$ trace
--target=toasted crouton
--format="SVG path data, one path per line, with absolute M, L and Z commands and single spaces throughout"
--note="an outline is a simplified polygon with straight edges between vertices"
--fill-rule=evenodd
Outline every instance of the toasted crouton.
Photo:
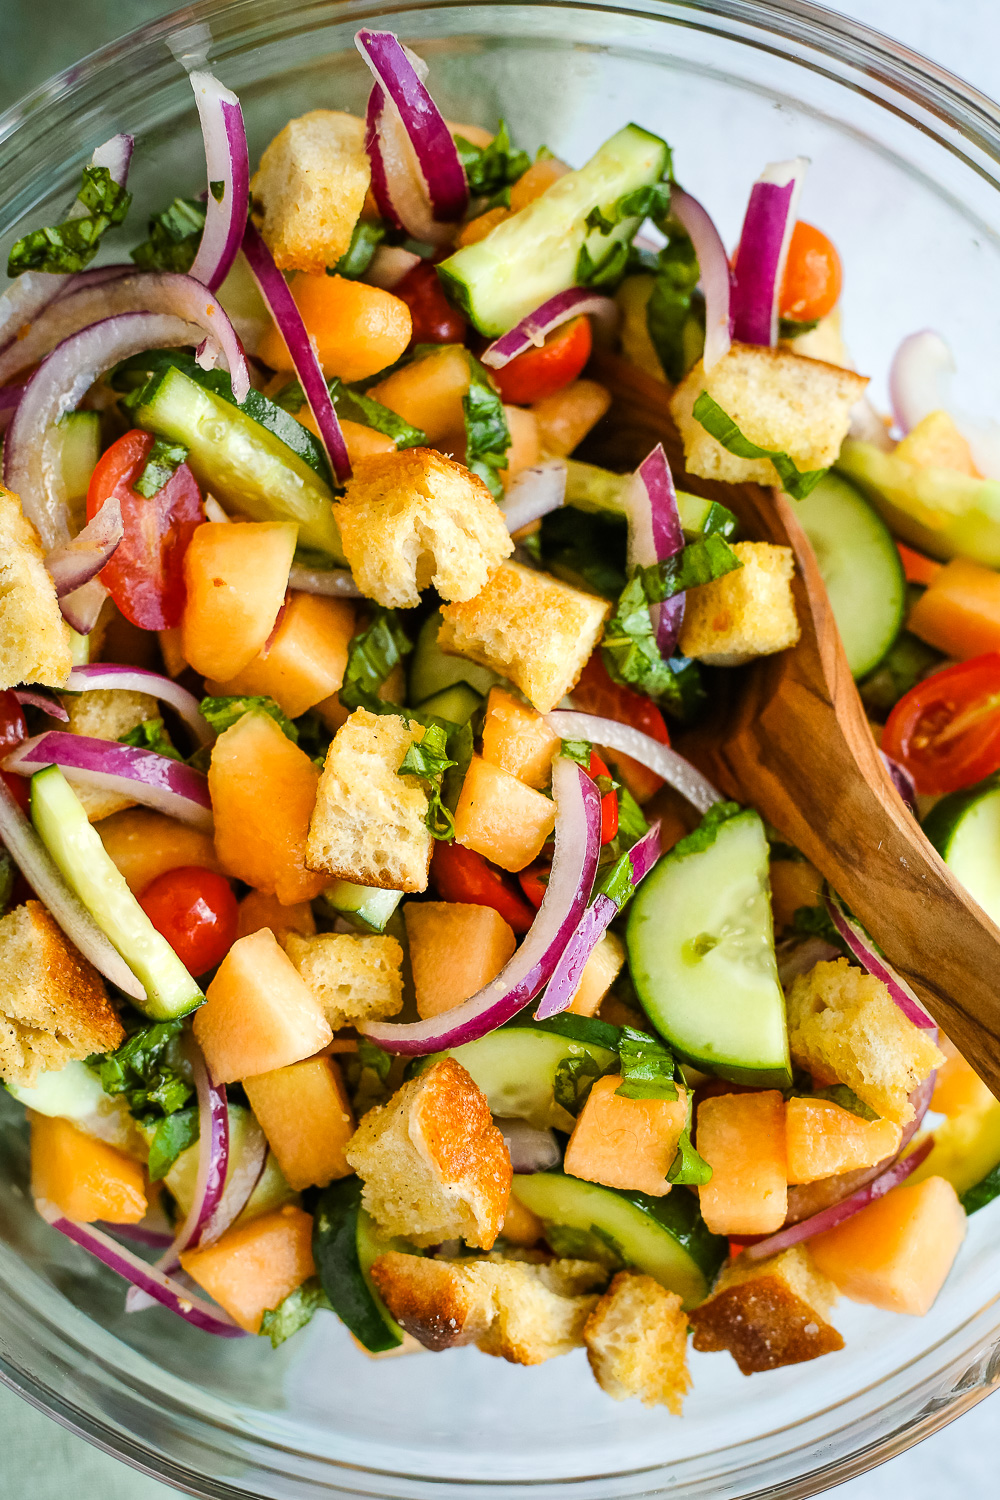
M 733 483 L 753 481 L 766 485 L 779 485 L 781 481 L 769 459 L 744 459 L 728 452 L 692 415 L 699 394 L 706 390 L 752 444 L 787 454 L 802 472 L 827 467 L 836 459 L 850 423 L 850 410 L 862 396 L 869 380 L 851 371 L 782 349 L 736 343 L 707 375 L 700 359 L 676 389 L 669 404 L 684 443 L 686 469 L 692 474 Z
M 159 716 L 158 704 L 151 695 L 124 689 L 96 689 L 66 696 L 65 705 L 69 716 L 68 731 L 82 736 L 116 741 L 142 723 Z M 117 792 L 81 783 L 69 771 L 67 775 L 91 822 L 96 822 L 135 805 L 134 799 Z
M 616 1401 L 639 1395 L 646 1406 L 665 1405 L 676 1417 L 681 1415 L 683 1398 L 691 1386 L 687 1365 L 688 1322 L 679 1295 L 668 1291 L 650 1276 L 619 1271 L 584 1326 L 584 1337 L 592 1370 L 602 1389 Z
M 395 1015 L 403 1005 L 402 974 L 403 949 L 395 938 L 381 935 L 325 934 L 308 937 L 289 932 L 285 944 L 286 952 L 318 1002 L 333 1030 L 365 1020 L 381 1020 Z
M 927 1034 L 912 1024 L 893 1002 L 884 983 L 840 958 L 830 962 L 819 962 L 808 974 L 796 976 L 787 998 L 790 1051 L 793 1061 L 824 1081 L 844 1083 L 879 1115 L 905 1126 L 915 1115 L 907 1095 L 945 1060 Z
M 726 1264 L 710 1297 L 688 1315 L 694 1329 L 693 1347 L 700 1352 L 730 1351 L 744 1375 L 804 1362 L 844 1347 L 841 1335 L 826 1319 L 839 1295 L 832 1281 L 818 1271 L 805 1245 L 798 1245 L 772 1258 L 754 1263 L 740 1256 Z
M 480 592 L 503 559 L 511 554 L 514 546 L 502 516 L 483 481 L 459 463 L 429 448 L 413 448 L 360 459 L 335 512 L 345 553 L 360 591 L 386 607 L 416 607 L 422 590 L 433 585 L 445 601 L 467 601 Z
M 489 1250 L 503 1222 L 512 1176 L 509 1153 L 501 1131 L 493 1124 L 487 1100 L 458 1061 L 447 1056 L 403 1086 L 385 1105 L 371 1110 L 362 1120 L 347 1149 L 347 1161 L 364 1181 L 363 1204 L 386 1235 L 401 1234 L 418 1246 L 458 1237 Z
M 61 615 L 53 582 L 44 565 L 44 553 L 34 526 L 23 516 L 19 498 L 0 486 L 0 690 L 24 683 L 39 683 L 56 688 L 65 685 L 72 667 L 69 629 Z
M 426 890 L 433 838 L 425 822 L 429 798 L 419 778 L 397 774 L 411 744 L 422 737 L 423 729 L 395 715 L 377 715 L 359 707 L 340 728 L 329 746 L 309 830 L 306 855 L 307 867 L 362 885 L 412 892 Z
M 438 644 L 446 653 L 469 658 L 509 678 L 521 689 L 540 713 L 549 712 L 575 684 L 599 639 L 611 606 L 607 601 L 579 590 L 551 576 L 512 562 L 503 562 L 484 589 L 468 602 L 450 604 L 443 609 Z
M 365 121 L 344 112 L 320 109 L 291 120 L 265 149 L 251 184 L 252 198 L 263 214 L 262 233 L 279 269 L 320 273 L 335 266 L 350 246 L 353 230 L 362 212 L 371 177 L 370 161 L 364 147 Z
M 476 1345 L 483 1352 L 521 1365 L 534 1365 L 583 1345 L 583 1329 L 598 1300 L 591 1289 L 604 1283 L 607 1271 L 601 1266 L 588 1261 L 557 1260 L 542 1264 L 504 1261 L 498 1268 L 501 1273 L 497 1286 L 495 1320 Z
M 688 591 L 679 647 L 684 654 L 714 666 L 739 666 L 756 656 L 772 654 L 794 645 L 801 635 L 790 584 L 795 564 L 790 547 L 758 542 L 736 542 L 732 547 L 743 566 L 712 582 Z
M 42 904 L 32 899 L 0 919 L 0 1079 L 26 1087 L 34 1087 L 41 1070 L 60 1071 L 68 1062 L 117 1048 L 125 1039 L 124 1028 L 106 996 L 101 978 L 89 962 L 71 945 Z

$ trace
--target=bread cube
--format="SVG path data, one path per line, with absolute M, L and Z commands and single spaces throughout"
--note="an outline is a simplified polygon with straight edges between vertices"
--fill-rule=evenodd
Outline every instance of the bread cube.
M 536 859 L 553 830 L 555 821 L 555 805 L 553 801 L 481 757 L 473 755 L 467 772 L 455 811 L 455 840 L 511 872 L 523 870 Z
M 625 959 L 625 949 L 621 938 L 614 932 L 606 931 L 592 951 L 584 967 L 576 993 L 567 1009 L 574 1014 L 590 1017 L 595 1015 L 623 966 Z
M 749 1262 L 742 1256 L 726 1263 L 710 1297 L 688 1315 L 694 1330 L 693 1347 L 698 1352 L 730 1351 L 744 1375 L 804 1362 L 843 1348 L 843 1338 L 827 1320 L 838 1295 L 836 1286 L 818 1269 L 805 1245 L 799 1245 L 765 1261 Z
M 0 486 L 0 691 L 24 683 L 38 683 L 61 688 L 68 679 L 72 666 L 69 629 L 61 615 L 53 581 L 44 566 L 44 553 L 34 526 L 23 516 L 19 497 Z
M 540 790 L 550 783 L 552 759 L 559 749 L 560 741 L 539 713 L 500 687 L 493 687 L 489 695 L 482 734 L 483 758 L 536 790 Z
M 781 1227 L 787 1214 L 787 1177 L 784 1100 L 778 1089 L 758 1092 L 728 1094 L 705 1098 L 697 1108 L 697 1149 L 712 1169 L 712 1179 L 699 1189 L 701 1212 L 712 1233 L 740 1236 L 772 1233 Z
M 510 926 L 494 908 L 463 902 L 408 902 L 403 908 L 418 1014 L 424 1019 L 440 1014 L 464 1002 L 497 977 L 515 951 L 516 939 Z
M 466 601 L 477 595 L 514 546 L 500 511 L 483 481 L 457 462 L 429 448 L 410 448 L 359 461 L 335 512 L 345 554 L 360 590 L 384 606 L 412 608 L 419 604 L 421 591 L 433 585 L 444 600 Z
M 384 935 L 323 934 L 305 937 L 290 932 L 285 941 L 286 952 L 313 995 L 333 1030 L 371 1020 L 382 1020 L 394 1015 L 401 1009 L 403 1001 L 402 963 L 403 951 L 396 938 Z
M 591 1289 L 604 1283 L 607 1274 L 603 1267 L 588 1261 L 558 1260 L 547 1263 L 502 1262 L 498 1267 L 495 1319 L 476 1345 L 483 1352 L 519 1365 L 534 1365 L 582 1346 L 584 1327 L 598 1300 Z
M 279 269 L 320 273 L 335 266 L 349 248 L 355 225 L 360 218 L 371 179 L 370 162 L 364 146 L 365 121 L 344 112 L 319 109 L 289 121 L 265 150 L 250 185 L 253 202 L 263 213 L 262 233 Z
M 96 689 L 77 694 L 67 694 L 63 702 L 69 715 L 68 732 L 88 737 L 117 741 L 144 722 L 161 716 L 156 699 L 149 695 L 124 689 Z M 69 772 L 67 776 L 92 823 L 135 806 L 135 800 L 119 792 L 81 783 Z
M 351 1169 L 346 1162 L 345 1148 L 356 1126 L 337 1063 L 328 1056 L 312 1057 L 269 1072 L 247 1078 L 244 1083 L 246 1095 L 289 1186 L 298 1191 L 310 1186 L 325 1187 L 333 1180 L 350 1175 Z
M 650 1276 L 623 1271 L 616 1275 L 585 1324 L 584 1336 L 591 1368 L 602 1390 L 618 1401 L 638 1396 L 646 1406 L 665 1405 L 675 1417 L 681 1415 L 683 1398 L 692 1386 L 687 1366 L 688 1321 L 679 1295 L 668 1291 Z
M 469 602 L 446 605 L 437 644 L 448 654 L 464 656 L 511 679 L 540 713 L 550 712 L 574 686 L 597 643 L 612 606 L 607 601 L 577 589 L 549 575 L 509 561 L 501 564 L 486 587 Z
M 791 587 L 795 561 L 790 547 L 757 542 L 736 542 L 732 547 L 743 566 L 716 580 L 688 591 L 679 645 L 682 653 L 714 666 L 739 666 L 760 655 L 772 654 L 796 644 L 800 634 Z
M 664 1196 L 672 1190 L 665 1177 L 674 1159 L 687 1116 L 687 1096 L 684 1087 L 679 1085 L 677 1100 L 631 1099 L 615 1093 L 623 1080 L 619 1074 L 596 1079 L 574 1127 L 564 1158 L 564 1171 L 569 1175 L 615 1188 L 642 1191 L 652 1196 Z

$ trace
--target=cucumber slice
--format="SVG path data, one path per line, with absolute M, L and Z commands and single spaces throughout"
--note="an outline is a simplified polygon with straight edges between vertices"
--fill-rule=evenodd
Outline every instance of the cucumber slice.
M 749 808 L 695 834 L 664 857 L 639 888 L 631 904 L 626 937 L 632 979 L 639 999 L 657 1028 L 686 1061 L 729 1080 L 766 1088 L 792 1085 L 784 1000 L 777 974 L 768 886 L 768 844 L 761 816 Z
M 442 622 L 440 611 L 436 611 L 425 620 L 419 632 L 409 666 L 408 701 L 412 704 L 421 703 L 458 683 L 463 682 L 485 697 L 492 686 L 503 681 L 496 673 L 464 658 L 445 654 L 437 645 L 437 636 Z
M 46 438 L 46 460 L 60 465 L 67 499 L 77 529 L 81 529 L 85 521 L 85 502 L 90 480 L 99 458 L 101 449 L 100 414 L 92 411 L 69 412 L 49 429 Z
M 322 1194 L 316 1207 L 313 1237 L 313 1256 L 324 1290 L 338 1316 L 364 1347 L 375 1354 L 399 1347 L 403 1340 L 403 1331 L 391 1316 L 370 1278 L 370 1267 L 379 1256 L 393 1249 L 415 1254 L 413 1246 L 400 1239 L 383 1239 L 377 1236 L 373 1223 L 361 1204 L 362 1184 L 356 1176 L 333 1182 Z
M 696 1197 L 685 1188 L 675 1187 L 662 1198 L 587 1182 L 557 1170 L 513 1177 L 512 1193 L 545 1223 L 596 1236 L 603 1245 L 616 1252 L 622 1264 L 635 1267 L 681 1297 L 685 1308 L 690 1308 L 704 1299 L 729 1249 L 725 1238 L 711 1234 L 701 1217 Z
M 81 1061 L 74 1060 L 57 1070 L 42 1070 L 33 1087 L 27 1087 L 8 1080 L 5 1086 L 15 1099 L 38 1114 L 78 1121 L 113 1106 L 117 1101 L 105 1093 L 97 1073 Z
M 31 819 L 62 875 L 146 989 L 145 1014 L 155 1020 L 170 1020 L 185 1015 L 201 1004 L 205 996 L 168 943 L 153 926 L 106 851 L 97 831 L 93 828 L 80 801 L 57 766 L 49 766 L 31 778 Z
M 617 473 L 572 458 L 567 460 L 566 504 L 586 512 L 625 517 L 623 491 L 631 476 Z M 687 539 L 693 540 L 715 532 L 729 539 L 737 532 L 736 516 L 721 504 L 678 490 L 676 494 L 682 527 Z
M 924 831 L 956 877 L 994 922 L 1000 922 L 1000 776 L 994 775 L 966 790 L 948 795 L 936 803 L 924 822 Z
M 461 681 L 423 701 L 417 705 L 417 711 L 423 714 L 435 717 L 457 725 L 465 725 L 483 705 L 485 699 L 465 682 Z
M 339 915 L 354 921 L 368 931 L 375 933 L 384 932 L 389 920 L 400 903 L 403 893 L 399 891 L 368 887 L 338 879 L 325 889 L 321 898 L 326 906 Z
M 333 495 L 328 485 L 291 447 L 241 409 L 196 382 L 172 364 L 148 381 L 133 416 L 139 426 L 188 447 L 188 462 L 199 483 L 239 512 L 260 521 L 291 520 L 299 524 L 299 545 L 326 553 L 346 566 L 332 507 Z
M 585 248 L 594 269 L 604 264 L 620 244 L 630 242 L 639 226 L 639 217 L 625 218 L 608 233 L 588 229 L 586 219 L 596 208 L 610 209 L 622 195 L 659 181 L 669 167 L 670 153 L 665 141 L 631 123 L 608 140 L 582 169 L 564 175 L 539 198 L 507 220 L 476 244 L 465 246 L 439 265 L 438 271 L 446 287 L 481 333 L 494 337 L 505 332 L 556 293 L 575 285 L 581 249 Z
M 857 489 L 844 478 L 832 474 L 822 479 L 807 498 L 797 503 L 795 512 L 814 549 L 852 673 L 858 679 L 874 669 L 888 653 L 902 628 L 906 605 L 906 585 L 898 549 L 885 523 Z

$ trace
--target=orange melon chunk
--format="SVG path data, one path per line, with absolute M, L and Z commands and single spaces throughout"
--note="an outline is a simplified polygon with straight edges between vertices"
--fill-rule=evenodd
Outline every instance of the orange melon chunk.
M 297 1191 L 310 1186 L 325 1187 L 334 1179 L 352 1174 L 344 1150 L 356 1126 L 338 1065 L 328 1056 L 319 1056 L 246 1079 L 244 1086 L 251 1106 L 290 1186 Z
M 315 998 L 268 928 L 234 942 L 208 988 L 205 1004 L 194 1014 L 193 1029 L 211 1073 L 217 1082 L 230 1083 L 287 1066 L 317 1053 L 332 1040 L 332 1032 Z
M 424 1020 L 457 1006 L 476 993 L 498 975 L 514 952 L 516 940 L 512 929 L 500 914 L 491 907 L 456 902 L 408 902 L 403 909 L 418 1012 Z
M 198 866 L 215 871 L 220 870 L 212 835 L 147 808 L 133 807 L 114 814 L 94 824 L 107 852 L 133 892 L 140 893 L 157 877 L 169 870 L 187 866 Z
M 272 697 L 290 718 L 296 718 L 338 690 L 342 684 L 350 640 L 354 634 L 355 610 L 351 601 L 293 591 L 269 642 L 247 665 L 226 682 L 207 681 L 206 692 L 220 696 L 259 695 Z
M 483 728 L 483 758 L 536 790 L 548 785 L 551 778 L 551 764 L 560 742 L 540 714 L 505 690 L 495 687 L 490 690 Z
M 898 1151 L 902 1129 L 890 1120 L 867 1121 L 831 1101 L 793 1097 L 787 1101 L 785 1121 L 786 1125 L 787 1179 L 789 1183 L 802 1184 L 877 1164 Z
M 312 1216 L 292 1204 L 225 1233 L 214 1245 L 181 1253 L 182 1268 L 248 1333 L 258 1333 L 264 1312 L 275 1308 L 316 1271 L 311 1250 Z
M 938 1070 L 930 1108 L 951 1118 L 968 1111 L 985 1112 L 994 1104 L 993 1095 L 972 1067 L 948 1038 L 940 1033 L 938 1044 L 946 1059 L 944 1066 Z
M 687 1114 L 687 1098 L 685 1089 L 679 1086 L 677 1100 L 632 1100 L 615 1094 L 623 1079 L 619 1075 L 597 1078 L 574 1127 L 565 1155 L 564 1172 L 579 1178 L 612 1187 L 642 1191 L 653 1196 L 664 1196 L 671 1190 L 665 1176 L 674 1159 Z
M 942 1177 L 931 1177 L 919 1183 L 906 1182 L 834 1228 L 808 1241 L 816 1265 L 850 1300 L 921 1317 L 929 1311 L 943 1285 L 966 1233 L 966 1217 L 953 1186 Z
M 703 1100 L 697 1111 L 697 1150 L 714 1171 L 711 1181 L 699 1189 L 702 1215 L 713 1233 L 737 1236 L 774 1233 L 782 1224 L 787 1212 L 785 1113 L 783 1097 L 777 1089 L 750 1093 L 720 1095 Z
M 446 446 L 449 442 L 460 443 L 464 452 L 464 412 L 462 402 L 470 387 L 470 368 L 467 355 L 460 347 L 448 346 L 404 366 L 370 389 L 367 394 L 425 433 L 429 444 L 435 447 Z
M 607 931 L 602 937 L 592 951 L 584 967 L 576 993 L 567 1009 L 571 1013 L 593 1018 L 626 960 L 624 946 L 617 934 Z
M 776 860 L 769 864 L 772 908 L 775 928 L 780 930 L 791 925 L 796 910 L 802 907 L 811 907 L 820 905 L 823 877 L 814 865 L 806 861 Z
M 551 800 L 485 759 L 474 755 L 464 781 L 455 814 L 455 840 L 511 872 L 521 871 L 537 857 L 554 827 L 555 807 Z
M 187 595 L 181 623 L 181 646 L 183 657 L 202 677 L 226 682 L 249 664 L 268 640 L 283 602 L 299 528 L 293 523 L 251 523 L 209 522 L 197 528 L 184 557 L 184 572 Z
M 65 1118 L 44 1116 L 31 1112 L 31 1191 L 34 1198 L 52 1203 L 68 1218 L 83 1222 L 105 1221 L 109 1223 L 132 1224 L 140 1222 L 148 1211 L 144 1172 L 138 1163 L 106 1143 L 84 1133 Z
M 245 937 L 264 928 L 270 929 L 279 943 L 283 946 L 289 933 L 310 936 L 316 932 L 315 920 L 310 903 L 304 902 L 283 906 L 274 895 L 252 889 L 239 904 L 237 937 Z
M 360 459 L 395 450 L 397 444 L 393 438 L 365 425 L 340 417 L 340 425 L 348 451 L 348 456 L 352 465 Z M 305 403 L 296 415 L 297 419 L 318 438 L 320 437 L 318 426 L 309 406 Z

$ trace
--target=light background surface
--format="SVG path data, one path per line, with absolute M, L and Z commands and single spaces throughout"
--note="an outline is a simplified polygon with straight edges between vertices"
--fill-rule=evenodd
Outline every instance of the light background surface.
M 131 1470 L 68 1433 L 0 1387 L 0 1500 L 63 1500 L 69 1487 L 76 1500 L 166 1500 L 174 1491 Z M 23 92 L 111 38 L 175 8 L 171 0 L 9 0 L 1 0 L 0 97 L 5 107 Z M 838 1500 L 880 1500 L 896 1494 L 911 1500 L 994 1500 L 1000 1491 L 997 1473 L 999 1409 L 989 1400 L 930 1440 L 882 1467 L 837 1489 Z M 1000 99 L 1000 0 L 851 0 L 834 8 L 898 39 L 975 84 L 994 99 Z

